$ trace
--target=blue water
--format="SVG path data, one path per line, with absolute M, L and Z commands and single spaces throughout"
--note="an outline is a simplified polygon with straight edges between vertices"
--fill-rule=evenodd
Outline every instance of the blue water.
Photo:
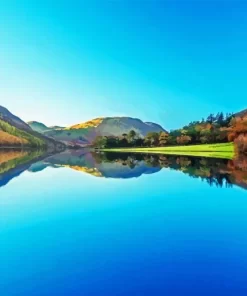
M 163 295 L 176 296 L 211 295 L 236 296 L 247 295 L 247 191 L 238 186 L 226 187 L 210 186 L 206 183 L 175 170 L 164 168 L 152 173 L 146 173 L 130 178 L 114 178 L 96 177 L 87 173 L 66 167 L 55 168 L 48 166 L 40 170 L 27 170 L 0 188 L 0 296 L 30 296 L 80 295 L 91 296 L 142 295 Z

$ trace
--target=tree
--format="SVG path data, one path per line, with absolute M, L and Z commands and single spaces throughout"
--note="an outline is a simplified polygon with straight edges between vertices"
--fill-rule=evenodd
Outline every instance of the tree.
M 167 144 L 170 145 L 176 145 L 177 143 L 177 137 L 181 136 L 181 130 L 177 129 L 178 130 L 171 130 L 168 136 L 167 140 Z
M 110 148 L 113 147 L 118 147 L 119 145 L 119 138 L 117 137 L 106 137 L 106 146 Z
M 128 134 L 128 136 L 129 142 L 133 142 L 135 139 L 137 134 L 136 133 L 134 130 L 131 130 Z
M 129 145 L 128 141 L 127 141 L 126 137 L 119 140 L 119 147 L 128 147 Z
M 161 132 L 159 136 L 159 145 L 161 146 L 165 146 L 163 145 L 167 144 L 169 134 L 165 132 Z
M 223 112 L 221 112 L 217 114 L 217 122 L 221 127 L 224 123 L 224 116 Z
M 207 122 L 212 124 L 215 120 L 215 116 L 212 114 L 210 114 L 207 118 Z
M 150 146 L 154 146 L 158 145 L 159 141 L 159 133 L 153 132 L 149 132 L 146 136 L 144 140 L 147 145 Z
M 95 147 L 104 148 L 106 146 L 107 142 L 107 141 L 106 137 L 101 136 L 97 136 L 94 140 L 93 142 L 93 146 Z
M 216 142 L 227 142 L 227 129 L 225 128 L 219 128 L 221 129 L 217 129 L 215 132 L 215 136 Z
M 177 137 L 177 143 L 183 145 L 185 145 L 191 142 L 191 137 L 186 135 L 181 135 L 183 136 Z
M 140 138 L 137 138 L 135 142 L 135 145 L 138 147 L 142 147 L 144 144 L 144 139 Z
M 206 144 L 206 143 L 210 143 L 211 139 L 211 134 L 210 129 L 206 129 L 206 128 L 200 131 L 200 139 L 201 143 Z
M 237 147 L 239 152 L 242 153 L 247 153 L 247 135 L 241 134 L 234 140 L 234 142 Z

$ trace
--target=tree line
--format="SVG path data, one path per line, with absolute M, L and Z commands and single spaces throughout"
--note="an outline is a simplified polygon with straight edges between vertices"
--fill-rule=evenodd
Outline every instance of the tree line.
M 234 142 L 238 147 L 240 151 L 247 151 L 247 117 L 236 117 L 232 114 L 224 114 L 221 112 L 216 114 L 211 114 L 205 119 L 191 122 L 187 125 L 179 129 L 172 130 L 169 132 L 150 132 L 144 137 L 140 136 L 135 130 L 131 130 L 129 133 L 125 133 L 118 137 L 108 136 L 109 137 L 99 136 L 94 140 L 93 145 L 100 148 L 104 147 L 106 148 L 129 147 L 154 147 L 171 146 L 184 145 L 207 144 Z
M 131 147 L 150 147 L 161 146 L 165 145 L 167 141 L 168 133 L 164 132 L 157 133 L 155 132 L 150 132 L 144 137 L 139 136 L 137 132 L 135 130 L 131 130 L 129 133 L 125 133 L 120 136 L 97 136 L 93 142 L 93 146 L 100 148 L 110 148 Z

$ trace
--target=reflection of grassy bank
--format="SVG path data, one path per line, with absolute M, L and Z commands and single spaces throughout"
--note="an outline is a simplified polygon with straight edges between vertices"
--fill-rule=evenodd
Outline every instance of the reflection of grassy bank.
M 233 159 L 234 155 L 234 147 L 233 143 L 224 143 L 220 144 L 209 144 L 199 145 L 179 146 L 167 147 L 163 147 L 147 148 L 149 147 L 141 148 L 111 148 L 103 149 L 103 151 L 111 152 L 142 153 L 162 154 L 177 155 L 197 156 L 202 157 L 211 157 L 218 158 Z

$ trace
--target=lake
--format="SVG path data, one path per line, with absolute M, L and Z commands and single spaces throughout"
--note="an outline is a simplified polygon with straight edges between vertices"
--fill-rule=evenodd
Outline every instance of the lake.
M 0 158 L 0 296 L 30 296 L 81 295 L 90 296 L 143 295 L 196 296 L 200 295 L 247 296 L 247 161 L 244 157 L 232 160 L 156 155 L 105 153 L 91 153 L 85 150 L 66 151 L 56 155 L 44 155 L 38 151 L 29 152 L 25 151 L 1 150 Z

